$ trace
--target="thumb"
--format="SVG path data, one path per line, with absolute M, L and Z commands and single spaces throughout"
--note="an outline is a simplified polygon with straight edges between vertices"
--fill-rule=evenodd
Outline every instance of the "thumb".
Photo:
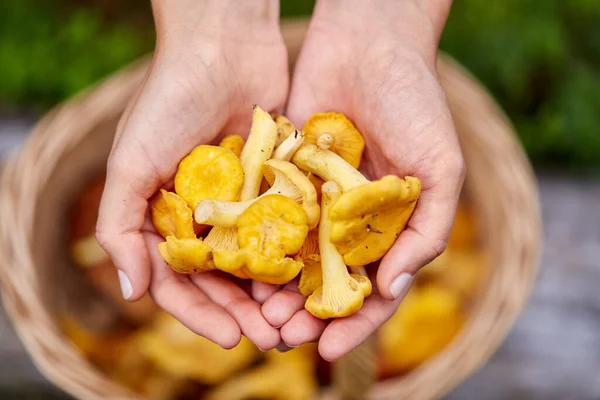
M 464 176 L 464 168 L 460 167 L 453 179 L 444 179 L 437 186 L 422 192 L 414 212 L 405 230 L 401 233 L 396 242 L 383 259 L 378 270 L 377 283 L 380 294 L 388 300 L 394 300 L 404 296 L 412 282 L 413 277 L 418 270 L 441 254 L 446 248 L 448 239 L 452 228 Z
M 133 157 L 129 158 L 121 157 L 118 153 L 109 160 L 106 183 L 101 202 L 96 230 L 96 236 L 98 241 L 111 257 L 117 269 L 123 297 L 129 300 L 136 300 L 140 298 L 147 292 L 150 280 L 150 259 L 147 247 L 141 231 L 145 220 L 148 204 L 147 200 L 153 193 L 154 186 L 158 186 L 158 181 L 147 172 L 154 168 L 144 168 L 144 163 L 134 162 L 137 158 Z

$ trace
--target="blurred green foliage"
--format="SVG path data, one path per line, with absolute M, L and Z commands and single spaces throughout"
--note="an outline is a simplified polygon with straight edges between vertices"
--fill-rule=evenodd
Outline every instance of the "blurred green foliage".
M 600 167 L 600 43 L 600 1 L 594 0 L 455 0 L 440 46 L 467 67 L 492 93 L 512 119 L 530 156 L 537 165 L 578 168 Z
M 512 119 L 530 156 L 537 165 L 565 167 L 600 167 L 600 2 L 595 0 L 454 0 L 453 8 L 441 42 L 441 48 L 452 55 L 470 70 L 492 93 Z M 147 0 L 132 0 L 125 2 L 114 0 L 5 0 L 0 3 L 0 106 L 7 108 L 35 108 L 42 110 L 80 90 L 152 49 L 154 41 Z M 316 0 L 281 0 L 282 17 L 309 16 Z M 133 7 L 144 8 L 146 23 L 131 23 Z

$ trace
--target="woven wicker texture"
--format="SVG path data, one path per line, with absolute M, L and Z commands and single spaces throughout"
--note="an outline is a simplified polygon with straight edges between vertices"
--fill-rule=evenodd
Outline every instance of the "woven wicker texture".
M 112 382 L 90 365 L 60 333 L 55 318 L 57 311 L 66 308 L 84 318 L 94 315 L 92 323 L 112 318 L 68 264 L 66 254 L 66 209 L 76 194 L 93 175 L 104 168 L 119 117 L 144 77 L 149 62 L 142 60 L 53 110 L 37 125 L 20 153 L 8 163 L 2 175 L 0 191 L 0 279 L 4 303 L 31 357 L 43 373 L 55 384 L 76 397 L 84 399 L 137 398 L 134 394 Z M 535 276 L 540 244 L 540 219 L 536 185 L 531 169 L 507 119 L 486 92 L 455 62 L 443 56 L 439 60 L 439 75 L 447 94 L 466 159 L 468 170 L 466 191 L 481 221 L 490 258 L 488 283 L 467 325 L 451 345 L 436 357 L 405 376 L 368 387 L 373 375 L 358 370 L 372 365 L 372 346 L 368 343 L 338 365 L 334 387 L 347 392 L 368 390 L 368 399 L 427 399 L 440 397 L 471 373 L 488 358 L 504 338 L 527 298 Z M 292 65 L 306 30 L 306 22 L 293 22 L 282 25 Z

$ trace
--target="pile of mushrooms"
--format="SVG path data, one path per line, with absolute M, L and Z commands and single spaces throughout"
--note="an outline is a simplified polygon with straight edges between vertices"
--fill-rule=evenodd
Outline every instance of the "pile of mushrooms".
M 364 138 L 343 114 L 333 112 L 313 114 L 300 131 L 284 116 L 270 114 L 254 105 L 249 136 L 246 141 L 239 135 L 227 135 L 218 146 L 200 145 L 181 161 L 174 179 L 175 192 L 161 190 L 151 202 L 152 220 L 157 230 L 166 240 L 157 246 L 164 260 L 178 273 L 189 274 L 218 269 L 237 277 L 278 285 L 288 283 L 300 274 L 299 291 L 308 298 L 304 307 L 312 314 L 324 319 L 348 316 L 358 311 L 371 291 L 371 284 L 364 267 L 382 258 L 405 227 L 415 207 L 420 191 L 418 178 L 389 175 L 375 181 L 368 181 L 358 170 L 364 148 Z

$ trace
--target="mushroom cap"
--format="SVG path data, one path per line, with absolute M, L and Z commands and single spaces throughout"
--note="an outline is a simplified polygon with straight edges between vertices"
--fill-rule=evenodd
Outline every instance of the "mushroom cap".
M 231 134 L 224 137 L 219 144 L 220 147 L 226 148 L 233 152 L 238 158 L 242 151 L 245 144 L 245 139 L 240 135 L 235 134 Z
M 185 200 L 175 193 L 162 189 L 152 201 L 150 206 L 151 208 L 152 221 L 159 234 L 165 238 L 169 236 L 174 236 L 178 238 L 195 238 L 194 224 L 192 212 Z
M 439 352 L 449 343 L 459 331 L 465 319 L 461 307 L 460 296 L 438 285 L 429 284 L 421 287 L 415 286 L 410 290 L 397 311 L 379 330 L 379 344 L 383 358 L 384 368 L 392 372 L 401 372 L 415 367 Z
M 321 260 L 318 254 L 311 255 L 301 258 L 303 265 L 300 278 L 298 285 L 298 288 L 301 294 L 306 297 L 312 294 L 317 289 L 323 285 L 322 275 Z
M 214 269 L 212 261 L 212 248 L 201 239 L 193 238 L 187 238 L 179 239 L 173 236 L 168 236 L 165 242 L 158 243 L 158 248 L 159 252 L 163 258 L 171 267 L 175 271 L 182 274 L 191 274 Z
M 350 274 L 348 280 L 340 281 L 329 287 L 323 286 L 318 287 L 306 300 L 305 307 L 313 316 L 322 319 L 339 318 L 349 316 L 357 312 L 361 308 L 365 298 L 371 294 L 372 290 L 372 285 L 370 280 L 366 277 L 354 274 Z
M 231 379 L 214 389 L 206 395 L 205 400 L 243 400 L 252 398 L 261 399 L 284 400 L 302 400 L 315 398 L 318 393 L 318 382 L 314 372 L 315 354 L 315 347 L 311 344 L 307 344 L 283 353 L 273 350 L 266 352 L 265 363 L 242 373 Z
M 142 331 L 138 337 L 140 351 L 162 370 L 175 377 L 193 379 L 208 384 L 214 384 L 219 383 L 252 363 L 257 357 L 256 347 L 244 336 L 237 346 L 230 350 L 225 350 L 218 345 L 193 332 L 167 313 L 161 313 L 156 319 L 153 324 Z
M 180 162 L 174 181 L 176 193 L 184 199 L 192 210 L 202 199 L 211 199 L 227 201 L 234 201 L 238 199 L 244 182 L 244 173 L 239 158 L 230 150 L 222 147 L 207 145 L 199 145 Z
M 297 253 L 301 248 L 308 233 L 307 217 L 306 213 L 293 199 L 280 195 L 275 194 L 262 197 L 252 204 L 240 217 L 237 224 L 238 231 L 237 235 L 240 248 L 252 249 L 271 259 L 279 259 L 291 254 Z
M 266 162 L 263 169 L 264 177 L 272 187 L 276 179 L 280 179 L 282 183 L 287 181 L 289 190 L 286 190 L 285 195 L 302 204 L 302 207 L 306 213 L 309 229 L 314 229 L 318 224 L 320 216 L 320 207 L 317 200 L 317 193 L 315 187 L 307 176 L 303 173 L 293 164 L 287 161 L 271 159 Z
M 309 232 L 302 247 L 296 256 L 296 259 L 301 259 L 304 265 L 302 270 L 298 286 L 300 293 L 305 296 L 308 296 L 314 292 L 317 288 L 323 284 L 322 278 L 321 259 L 319 251 L 318 234 L 318 229 L 314 229 L 309 231 Z
M 300 272 L 303 263 L 285 256 L 296 253 L 300 250 L 308 232 L 306 212 L 293 200 L 282 195 L 274 194 L 263 196 L 249 206 L 239 218 L 237 224 L 237 236 L 240 252 L 215 252 L 215 265 L 226 272 L 233 273 L 266 283 L 283 284 L 292 280 Z
M 344 114 L 335 112 L 315 113 L 305 122 L 303 129 L 306 135 L 305 139 L 308 143 L 317 144 L 320 135 L 326 133 L 332 135 L 334 139 L 333 145 L 328 149 L 339 155 L 355 168 L 359 168 L 365 144 L 364 140 L 360 132 L 356 129 L 354 125 Z
M 329 216 L 333 222 L 330 239 L 343 256 L 346 265 L 353 266 L 362 266 L 378 260 L 384 256 L 406 225 L 415 207 L 421 188 L 420 182 L 417 178 L 409 177 L 402 179 L 396 176 L 390 175 L 378 180 L 359 186 L 344 193 L 332 207 Z

